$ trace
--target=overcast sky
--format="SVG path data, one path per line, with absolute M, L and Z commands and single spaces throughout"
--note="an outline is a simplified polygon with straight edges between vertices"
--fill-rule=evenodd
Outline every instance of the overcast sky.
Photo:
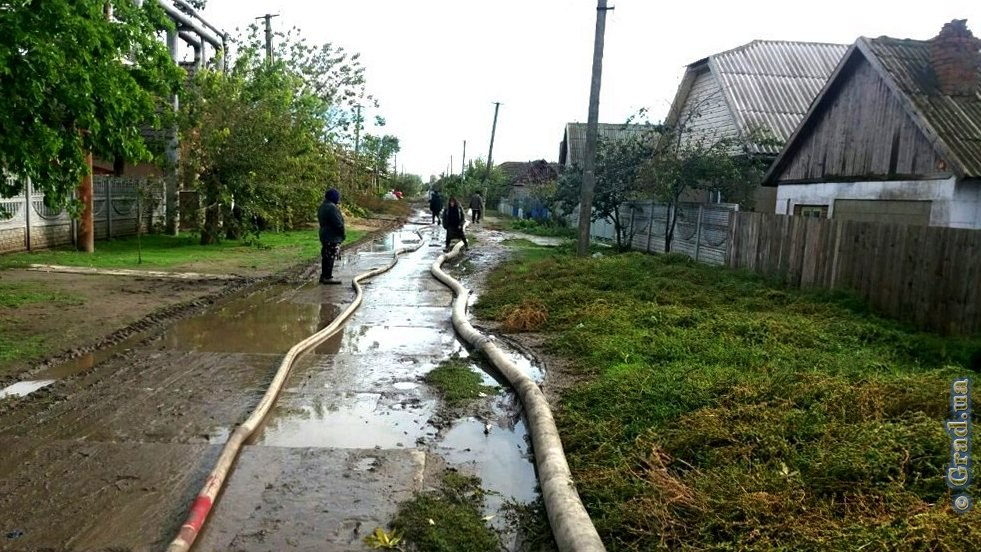
M 377 114 L 388 120 L 384 132 L 400 137 L 399 168 L 424 177 L 447 171 L 451 155 L 459 173 L 464 139 L 467 143 L 467 158 L 487 156 L 495 100 L 502 102 L 494 147 L 494 161 L 556 160 L 565 122 L 586 121 L 597 1 L 593 0 L 209 0 L 203 17 L 233 34 L 265 13 L 281 14 L 272 21 L 277 31 L 296 26 L 309 41 L 328 42 L 362 54 L 369 90 L 382 102 Z M 649 108 L 652 122 L 664 118 L 687 63 L 759 39 L 792 40 L 852 44 L 858 36 L 927 39 L 936 35 L 944 22 L 964 17 L 976 35 L 981 35 L 981 0 L 938 0 L 930 2 L 903 0 L 742 0 L 663 1 L 659 0 L 608 0 L 614 8 L 607 21 L 600 122 L 622 122 L 641 107 Z

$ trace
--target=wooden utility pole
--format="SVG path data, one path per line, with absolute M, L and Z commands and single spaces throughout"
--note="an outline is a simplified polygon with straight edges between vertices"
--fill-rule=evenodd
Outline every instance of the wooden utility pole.
M 466 149 L 467 141 L 463 139 L 463 150 L 461 164 L 461 175 L 465 175 L 466 165 Z
M 605 32 L 606 12 L 612 9 L 607 7 L 607 0 L 598 0 L 591 83 L 588 113 L 583 174 L 580 203 L 579 232 L 577 247 L 577 254 L 581 257 L 588 255 L 590 238 L 591 215 L 595 182 L 595 153 L 596 149 L 599 105 Z
M 255 19 L 265 19 L 265 36 L 266 58 L 267 62 L 272 62 L 273 58 L 272 35 L 271 18 L 280 16 L 278 14 L 267 14 Z
M 493 165 L 492 158 L 498 115 L 499 108 L 501 104 L 500 102 L 494 102 L 495 108 L 491 134 L 487 164 L 484 180 L 484 185 L 485 189 L 484 194 L 486 197 L 486 187 L 490 177 L 491 169 Z

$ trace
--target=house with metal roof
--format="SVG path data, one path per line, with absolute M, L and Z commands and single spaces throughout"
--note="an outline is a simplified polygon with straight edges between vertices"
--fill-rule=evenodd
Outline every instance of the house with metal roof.
M 698 138 L 708 141 L 727 139 L 742 143 L 743 147 L 733 151 L 733 155 L 755 155 L 771 161 L 781 150 L 771 142 L 783 143 L 787 141 L 834 70 L 848 46 L 835 44 L 756 40 L 745 45 L 698 60 L 688 66 L 665 121 L 666 126 L 678 129 L 683 137 Z M 772 213 L 775 196 L 773 190 L 761 189 L 756 195 L 754 209 Z M 752 143 L 761 132 L 773 140 L 762 143 Z
M 776 213 L 843 219 L 981 229 L 981 40 L 973 36 L 962 19 L 946 24 L 937 37 L 929 40 L 860 37 L 850 48 L 763 181 L 777 189 Z
M 587 123 L 567 123 L 564 130 L 563 138 L 560 145 L 559 160 L 559 165 L 569 168 L 574 167 L 582 168 L 584 164 L 584 157 Z M 653 125 L 643 124 L 621 124 L 599 123 L 597 129 L 597 136 L 599 141 L 623 141 L 642 137 L 644 133 L 653 131 Z

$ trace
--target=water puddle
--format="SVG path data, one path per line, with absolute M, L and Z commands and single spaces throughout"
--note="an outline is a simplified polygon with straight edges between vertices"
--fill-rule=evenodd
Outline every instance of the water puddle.
M 39 380 L 31 380 L 18 382 L 8 386 L 0 390 L 0 400 L 10 397 L 24 397 L 57 381 L 53 379 L 41 379 Z
M 332 322 L 341 311 L 340 306 L 332 303 L 318 303 L 306 301 L 305 293 L 318 293 L 316 288 L 299 291 L 288 286 L 276 285 L 249 296 L 234 299 L 223 303 L 198 316 L 181 320 L 165 333 L 162 339 L 163 346 L 172 349 L 199 352 L 248 353 L 284 353 L 297 343 L 307 338 Z M 335 338 L 320 346 L 326 352 L 334 352 L 339 344 Z
M 278 407 L 275 415 L 271 416 L 255 439 L 254 444 L 268 446 L 291 447 L 370 448 L 412 448 L 418 440 L 435 435 L 435 429 L 428 425 L 429 418 L 435 406 L 435 402 L 391 396 L 381 393 L 370 393 L 364 392 L 329 396 L 298 407 Z

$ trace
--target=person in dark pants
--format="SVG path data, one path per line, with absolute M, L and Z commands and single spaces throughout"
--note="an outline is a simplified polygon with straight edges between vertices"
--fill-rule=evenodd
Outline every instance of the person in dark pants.
M 318 210 L 319 232 L 319 237 L 321 244 L 321 251 L 322 269 L 319 281 L 320 284 L 340 284 L 341 280 L 333 278 L 333 270 L 335 259 L 339 257 L 340 246 L 346 237 L 343 216 L 339 208 L 340 194 L 336 188 L 330 188 L 325 194 L 325 198 Z
M 452 239 L 459 239 L 463 241 L 465 249 L 468 249 L 468 243 L 464 231 L 464 227 L 466 215 L 461 205 L 457 202 L 456 198 L 451 196 L 442 217 L 442 224 L 446 231 L 446 238 L 444 251 L 448 253 Z
M 471 222 L 476 224 L 480 222 L 483 208 L 483 199 L 479 191 L 475 191 L 471 196 L 469 206 L 472 213 L 472 218 Z
M 441 222 L 441 212 L 443 208 L 443 198 L 435 189 L 432 193 L 430 200 L 430 208 L 432 216 L 431 223 Z

